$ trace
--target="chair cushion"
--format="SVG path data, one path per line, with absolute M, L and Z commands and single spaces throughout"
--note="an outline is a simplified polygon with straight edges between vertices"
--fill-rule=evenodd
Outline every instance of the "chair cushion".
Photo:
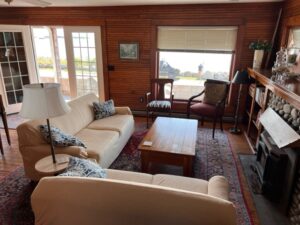
M 213 83 L 206 82 L 205 85 L 205 91 L 203 101 L 205 103 L 211 104 L 215 105 L 225 97 L 227 93 L 227 84 Z
M 216 107 L 213 105 L 208 104 L 201 102 L 202 103 L 197 103 L 192 105 L 190 108 L 191 112 L 197 115 L 211 117 L 213 117 L 215 114 Z M 218 112 L 217 116 L 223 115 L 223 109 L 222 109 Z
M 152 108 L 158 108 L 165 109 L 169 109 L 171 108 L 171 104 L 170 101 L 158 100 L 153 100 L 155 101 L 151 101 L 147 106 L 147 107 Z

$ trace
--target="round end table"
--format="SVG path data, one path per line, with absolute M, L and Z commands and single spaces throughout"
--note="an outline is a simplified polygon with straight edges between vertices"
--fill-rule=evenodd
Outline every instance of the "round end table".
M 51 175 L 56 175 L 64 171 L 68 166 L 70 155 L 64 154 L 55 154 L 56 162 L 57 163 L 53 163 L 52 156 L 52 155 L 45 157 L 36 162 L 35 167 L 35 168 L 39 173 Z

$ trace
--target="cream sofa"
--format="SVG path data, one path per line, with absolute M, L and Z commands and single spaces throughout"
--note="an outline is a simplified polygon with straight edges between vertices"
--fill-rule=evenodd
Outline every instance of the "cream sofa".
M 41 180 L 31 196 L 31 202 L 35 217 L 35 225 L 100 225 L 185 225 L 236 225 L 236 219 L 235 207 L 228 199 L 228 182 L 224 177 L 216 176 L 207 181 L 191 178 L 169 175 L 153 175 L 107 169 L 107 178 L 103 179 L 91 178 L 69 177 L 48 177 Z
M 94 115 L 92 107 L 92 103 L 99 100 L 94 94 L 89 94 L 73 100 L 68 103 L 71 108 L 71 112 L 59 117 L 49 119 L 52 126 L 54 126 L 69 134 L 74 135 L 82 140 L 88 148 L 85 148 L 76 146 L 64 147 L 55 147 L 55 153 L 63 153 L 84 158 L 93 158 L 104 168 L 108 168 L 117 157 L 131 136 L 134 130 L 134 120 L 131 112 L 128 107 L 116 107 L 116 115 L 98 120 L 94 120 Z M 19 142 L 19 147 L 23 160 L 26 175 L 33 180 L 38 180 L 43 176 L 35 170 L 35 163 L 40 159 L 50 154 L 50 145 L 46 143 L 44 139 L 41 135 L 38 126 L 42 124 L 46 124 L 46 120 L 33 120 L 22 124 L 17 127 L 18 138 Z

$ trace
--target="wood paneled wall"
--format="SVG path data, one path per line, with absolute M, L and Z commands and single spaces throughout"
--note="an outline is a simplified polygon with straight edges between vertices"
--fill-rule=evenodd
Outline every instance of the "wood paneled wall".
M 254 40 L 270 40 L 272 36 L 279 9 L 283 3 L 275 3 L 214 4 L 192 5 L 150 6 L 106 7 L 66 8 L 0 8 L 0 24 L 56 25 L 99 25 L 102 29 L 106 93 L 109 97 L 114 99 L 117 105 L 127 105 L 136 110 L 143 110 L 146 103 L 140 103 L 139 99 L 150 89 L 150 78 L 154 76 L 155 66 L 155 48 L 156 44 L 155 31 L 156 26 L 161 24 L 168 25 L 239 25 L 241 30 L 239 38 L 238 51 L 233 70 L 242 69 L 252 65 L 253 57 L 253 51 L 248 49 L 249 43 Z M 137 61 L 123 61 L 119 59 L 118 44 L 123 41 L 139 42 L 140 46 L 140 59 Z M 231 100 L 235 100 L 236 96 L 236 88 L 233 88 L 231 95 Z M 115 66 L 115 71 L 107 71 L 107 64 Z M 185 104 L 177 104 L 177 110 L 185 110 Z M 233 107 L 229 107 L 227 112 L 232 112 Z

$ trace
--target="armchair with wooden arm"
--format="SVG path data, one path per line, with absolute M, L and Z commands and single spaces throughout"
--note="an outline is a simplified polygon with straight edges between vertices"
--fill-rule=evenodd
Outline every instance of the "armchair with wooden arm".
M 191 114 L 195 114 L 201 117 L 201 125 L 203 125 L 205 117 L 213 118 L 213 132 L 212 136 L 214 139 L 215 132 L 215 128 L 217 119 L 221 120 L 220 121 L 220 127 L 223 132 L 223 128 L 222 123 L 224 112 L 226 99 L 228 94 L 229 86 L 229 82 L 225 81 L 215 80 L 208 79 L 204 84 L 204 90 L 200 93 L 191 97 L 188 101 L 187 108 L 187 116 L 189 119 Z M 201 96 L 202 94 L 204 99 L 193 104 L 194 99 Z

